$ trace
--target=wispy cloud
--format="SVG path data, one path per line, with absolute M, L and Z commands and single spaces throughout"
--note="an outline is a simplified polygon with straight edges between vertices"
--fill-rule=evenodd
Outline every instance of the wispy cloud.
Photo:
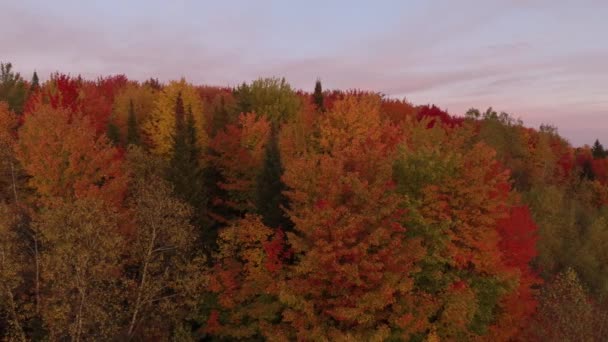
M 231 85 L 262 76 L 284 76 L 297 88 L 311 89 L 317 76 L 330 88 L 358 88 L 379 91 L 421 103 L 434 103 L 459 113 L 472 106 L 494 105 L 497 109 L 515 112 L 531 123 L 553 117 L 558 125 L 571 125 L 570 118 L 579 118 L 581 113 L 608 113 L 607 98 L 603 90 L 608 82 L 608 44 L 602 34 L 608 31 L 608 4 L 600 0 L 571 1 L 515 0 L 410 1 L 406 2 L 388 0 L 373 4 L 365 1 L 331 2 L 288 3 L 273 1 L 205 3 L 183 0 L 167 3 L 159 0 L 122 2 L 115 0 L 91 3 L 66 0 L 51 2 L 23 0 L 3 4 L 0 14 L 0 44 L 3 48 L 0 59 L 14 62 L 17 69 L 28 75 L 35 69 L 43 76 L 57 70 L 90 77 L 111 73 L 124 73 L 132 78 L 142 80 L 152 76 L 167 80 L 184 76 L 196 83 Z M 579 143 L 588 137 L 574 135 L 571 140 Z

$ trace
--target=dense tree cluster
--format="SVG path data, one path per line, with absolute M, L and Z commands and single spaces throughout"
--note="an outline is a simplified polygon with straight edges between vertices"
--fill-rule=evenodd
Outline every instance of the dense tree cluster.
M 259 79 L 232 89 L 192 85 L 184 79 L 164 84 L 154 79 L 140 83 L 119 75 L 91 80 L 55 73 L 42 83 L 36 73 L 29 82 L 6 64 L 0 70 L 0 335 L 7 341 L 51 340 L 302 341 L 550 341 L 602 341 L 608 333 L 608 154 L 600 142 L 575 149 L 549 125 L 533 130 L 506 113 L 473 109 L 458 118 L 433 105 L 419 106 L 371 92 L 324 90 L 318 80 L 312 92 L 296 91 L 282 78 Z

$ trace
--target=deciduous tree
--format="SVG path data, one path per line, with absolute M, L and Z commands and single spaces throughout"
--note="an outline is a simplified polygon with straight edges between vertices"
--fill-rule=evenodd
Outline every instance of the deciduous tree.
M 111 205 L 119 207 L 123 198 L 126 185 L 126 178 L 121 167 L 121 154 L 111 146 L 104 135 L 95 136 L 95 128 L 87 117 L 74 116 L 64 109 L 54 109 L 48 106 L 41 106 L 33 113 L 26 115 L 25 121 L 19 132 L 19 142 L 16 148 L 17 156 L 25 171 L 30 176 L 29 184 L 37 193 L 44 204 L 49 205 L 58 201 L 67 201 L 78 198 L 98 198 Z

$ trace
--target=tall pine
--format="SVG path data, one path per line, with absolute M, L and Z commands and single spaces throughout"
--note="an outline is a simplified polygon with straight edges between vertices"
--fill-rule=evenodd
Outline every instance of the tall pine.
M 137 125 L 137 119 L 135 113 L 134 106 L 132 98 L 129 103 L 129 109 L 127 127 L 127 145 L 140 145 L 140 138 Z
M 30 87 L 30 91 L 34 91 L 38 90 L 40 86 L 39 83 L 39 78 L 36 71 L 34 71 L 32 78 Z
M 198 226 L 202 226 L 204 220 L 207 198 L 204 185 L 204 180 L 203 169 L 200 164 L 200 151 L 197 145 L 197 135 L 194 118 L 190 108 L 186 114 L 184 109 L 184 105 L 181 92 L 176 99 L 175 112 L 175 132 L 173 138 L 173 147 L 172 154 L 168 169 L 167 178 L 173 185 L 176 196 L 187 202 L 193 207 L 194 211 L 193 223 Z M 200 236 L 205 240 L 206 237 L 204 233 Z
M 313 95 L 313 100 L 316 106 L 319 111 L 323 112 L 325 111 L 324 102 L 324 97 L 321 82 L 318 78 L 315 84 L 315 87 Z
M 605 158 L 607 153 L 606 152 L 603 146 L 599 141 L 597 138 L 591 150 L 594 159 L 598 159 Z
M 288 208 L 288 200 L 283 193 L 286 189 L 285 185 L 281 179 L 283 172 L 283 168 L 278 146 L 277 127 L 273 125 L 272 132 L 269 138 L 269 142 L 266 147 L 264 163 L 263 167 L 257 180 L 256 189 L 256 205 L 258 212 L 262 217 L 264 224 L 270 227 L 276 228 L 280 227 L 284 229 L 290 230 L 293 225 L 282 208 Z

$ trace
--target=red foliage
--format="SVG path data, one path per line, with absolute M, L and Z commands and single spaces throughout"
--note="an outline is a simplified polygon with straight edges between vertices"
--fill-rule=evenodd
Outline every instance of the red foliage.
M 604 159 L 595 159 L 591 160 L 591 169 L 594 175 L 595 179 L 599 181 L 602 185 L 606 185 L 608 182 L 608 159 L 602 158 Z
M 421 120 L 425 118 L 429 118 L 431 119 L 428 124 L 428 128 L 433 127 L 437 121 L 441 122 L 449 127 L 453 127 L 461 125 L 465 120 L 462 118 L 452 116 L 446 112 L 434 105 L 427 105 L 425 106 L 421 106 L 416 109 L 418 109 L 417 116 L 418 120 Z
M 273 272 L 279 271 L 282 267 L 284 260 L 290 256 L 290 251 L 286 250 L 285 241 L 285 233 L 280 229 L 276 231 L 273 237 L 270 241 L 263 244 L 263 246 L 266 256 L 265 266 L 268 271 Z
M 493 329 L 493 335 L 498 336 L 514 336 L 524 327 L 527 321 L 535 311 L 537 304 L 533 287 L 542 282 L 530 265 L 531 260 L 537 255 L 536 248 L 537 237 L 536 233 L 537 227 L 532 218 L 528 206 L 519 206 L 511 209 L 509 216 L 498 223 L 497 229 L 501 238 L 499 245 L 506 266 L 511 267 L 519 280 L 517 289 L 505 297 L 502 301 L 506 309 Z
M 529 210 L 527 206 L 519 206 L 512 208 L 509 217 L 502 220 L 498 223 L 498 228 L 501 238 L 499 245 L 505 259 L 505 263 L 510 266 L 516 267 L 523 271 L 529 271 L 529 263 L 536 255 L 537 227 L 532 218 Z
M 381 112 L 383 116 L 389 119 L 392 123 L 397 124 L 401 124 L 408 117 L 412 117 L 416 116 L 416 108 L 411 104 L 404 100 L 401 100 L 384 98 L 381 103 Z
M 213 334 L 218 332 L 221 328 L 221 325 L 219 321 L 219 314 L 216 310 L 212 310 L 210 315 L 207 321 L 207 323 L 204 329 L 205 333 L 209 334 Z
M 201 99 L 208 103 L 212 102 L 218 95 L 232 95 L 232 89 L 227 87 L 213 86 L 198 86 L 197 90 Z
M 105 95 L 103 89 L 91 82 L 87 82 L 82 85 L 82 98 L 81 103 L 82 113 L 89 118 L 95 129 L 96 135 L 100 135 L 106 131 L 109 120 L 112 110 L 113 98 Z

